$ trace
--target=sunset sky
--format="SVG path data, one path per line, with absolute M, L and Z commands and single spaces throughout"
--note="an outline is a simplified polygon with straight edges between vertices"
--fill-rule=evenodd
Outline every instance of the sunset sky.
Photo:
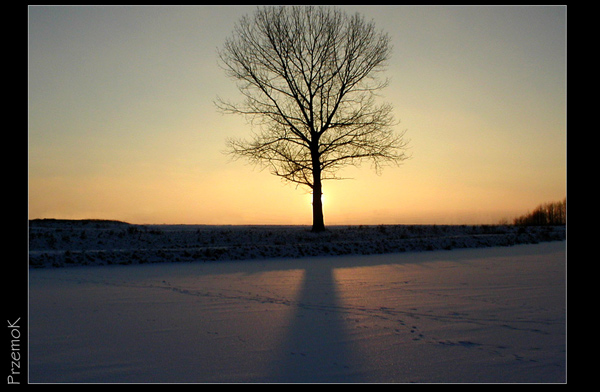
M 254 12 L 255 7 L 229 6 L 29 6 L 29 119 L 29 218 L 114 219 L 143 224 L 311 224 L 311 198 L 307 191 L 224 154 L 226 138 L 250 135 L 251 127 L 243 118 L 219 113 L 214 103 L 217 96 L 236 102 L 241 98 L 234 82 L 227 78 L 217 61 L 217 52 L 241 16 Z M 325 224 L 467 224 L 494 223 L 526 213 L 541 203 L 560 200 L 566 196 L 566 6 L 524 7 L 355 6 L 341 8 L 349 13 L 359 12 L 391 36 L 393 52 L 385 75 L 391 80 L 380 99 L 393 105 L 399 132 L 406 130 L 411 158 L 398 167 L 386 167 L 379 176 L 366 163 L 360 168 L 346 168 L 341 174 L 352 180 L 323 182 Z

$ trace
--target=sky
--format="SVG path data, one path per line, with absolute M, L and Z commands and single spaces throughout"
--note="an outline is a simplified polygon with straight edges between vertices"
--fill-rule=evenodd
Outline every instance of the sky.
M 236 85 L 219 66 L 217 52 L 243 15 L 253 13 L 255 7 L 233 6 L 30 6 L 28 20 L 28 162 L 29 218 L 86 219 L 114 219 L 140 224 L 311 224 L 311 195 L 306 190 L 225 154 L 226 138 L 250 136 L 252 129 L 244 118 L 220 113 L 213 102 L 219 97 L 233 101 L 242 100 Z M 406 131 L 411 159 L 376 174 L 367 162 L 360 168 L 348 167 L 339 173 L 350 180 L 324 182 L 323 196 L 325 225 L 390 224 L 494 224 L 527 213 L 542 203 L 562 200 L 566 195 L 566 6 L 343 6 L 348 14 L 358 12 L 390 36 L 393 49 L 385 74 L 391 82 L 378 99 L 393 104 L 398 132 Z

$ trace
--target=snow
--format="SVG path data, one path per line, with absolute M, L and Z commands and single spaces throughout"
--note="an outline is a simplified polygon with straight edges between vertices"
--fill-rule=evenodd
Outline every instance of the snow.
M 396 232 L 394 227 L 339 228 L 328 233 L 328 242 L 302 228 L 261 227 L 231 228 L 163 226 L 131 230 L 130 235 L 153 246 L 160 242 L 169 262 L 159 262 L 156 247 L 117 243 L 118 236 L 99 236 L 89 228 L 81 240 L 81 228 L 60 228 L 72 238 L 55 234 L 54 249 L 40 240 L 49 238 L 42 227 L 30 242 L 33 267 L 79 265 L 71 268 L 29 268 L 29 381 L 33 383 L 59 382 L 212 383 L 312 382 L 379 383 L 566 383 L 566 240 L 555 241 L 511 246 L 493 246 L 499 233 L 463 233 L 471 228 L 436 227 L 449 235 L 428 240 L 405 231 L 404 239 L 396 231 L 397 245 L 406 247 L 401 253 L 330 255 L 345 249 L 361 250 L 357 236 L 342 244 L 342 232 L 361 232 L 365 242 L 384 232 Z M 174 262 L 195 250 L 203 252 L 211 246 L 223 248 L 216 262 Z M 104 240 L 94 257 L 83 257 L 80 262 L 65 263 L 63 242 L 69 245 L 72 260 L 82 245 L 98 244 L 98 239 Z M 243 259 L 232 249 L 243 244 L 242 235 L 231 235 L 237 230 L 254 239 L 253 257 Z M 322 254 L 327 244 L 328 253 L 299 258 L 298 244 Z M 225 241 L 219 234 L 211 245 L 208 231 L 229 230 L 230 240 Z M 475 244 L 480 247 L 457 246 L 453 251 L 444 250 L 452 234 L 456 244 Z M 165 248 L 168 228 L 173 229 L 171 248 Z M 536 242 L 531 233 L 520 233 Z M 289 256 L 271 254 L 290 251 Z M 410 240 L 419 245 L 409 249 Z
M 480 225 L 476 226 L 414 225 L 350 226 L 331 226 L 326 233 L 312 233 L 309 226 L 214 226 L 192 225 L 134 225 L 112 221 L 69 221 L 38 220 L 29 222 L 29 265 L 38 268 L 84 265 L 139 264 L 162 262 L 182 262 L 240 260 L 274 258 L 294 258 L 312 256 L 383 254 L 388 253 L 496 246 L 504 246 L 566 239 L 566 227 L 529 227 Z

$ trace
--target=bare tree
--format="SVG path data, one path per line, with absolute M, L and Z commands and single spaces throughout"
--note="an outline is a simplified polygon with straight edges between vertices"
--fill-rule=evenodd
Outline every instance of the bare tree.
M 399 163 L 406 158 L 403 134 L 395 134 L 392 129 L 394 122 L 390 104 L 375 104 L 376 93 L 387 85 L 387 80 L 379 80 L 376 75 L 382 71 L 391 51 L 388 35 L 377 31 L 373 23 L 368 23 L 358 14 L 349 16 L 338 9 L 330 7 L 282 7 L 260 7 L 251 17 L 245 16 L 236 24 L 233 36 L 226 41 L 219 55 L 228 76 L 237 81 L 239 90 L 246 99 L 240 103 L 231 103 L 218 99 L 217 105 L 223 112 L 246 115 L 257 130 L 250 141 L 234 139 L 228 140 L 229 152 L 238 157 L 244 157 L 263 167 L 269 167 L 272 173 L 290 182 L 309 187 L 313 195 L 313 231 L 325 231 L 322 206 L 322 180 L 341 179 L 336 173 L 341 168 L 348 165 L 358 166 L 363 160 L 370 160 L 378 173 L 385 163 Z
M 514 225 L 525 225 L 523 226 L 532 225 L 538 226 L 545 225 L 566 225 L 566 197 L 561 201 L 542 204 L 536 207 L 532 212 L 516 218 L 514 220 Z

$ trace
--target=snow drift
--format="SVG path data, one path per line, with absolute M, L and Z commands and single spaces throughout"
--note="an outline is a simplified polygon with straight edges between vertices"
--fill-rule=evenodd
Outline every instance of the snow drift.
M 311 233 L 308 226 L 214 226 L 192 225 L 131 225 L 123 222 L 90 220 L 82 221 L 34 220 L 29 224 L 29 262 L 31 267 L 58 267 L 80 265 L 141 264 L 158 262 L 234 260 L 259 259 L 280 257 L 293 258 L 313 256 L 384 254 L 401 252 L 443 250 L 524 244 L 561 240 L 567 238 L 565 226 L 526 227 L 485 225 L 473 226 L 417 225 L 344 226 L 331 226 L 326 233 Z

